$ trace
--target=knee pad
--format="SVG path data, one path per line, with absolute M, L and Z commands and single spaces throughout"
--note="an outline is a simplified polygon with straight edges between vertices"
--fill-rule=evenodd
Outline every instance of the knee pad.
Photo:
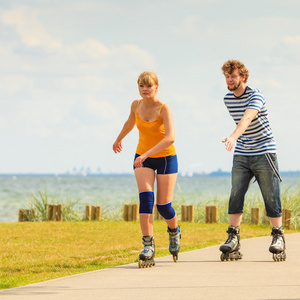
M 151 214 L 153 213 L 154 197 L 154 193 L 151 191 L 147 191 L 139 193 L 140 206 L 139 207 L 139 214 Z
M 170 220 L 174 218 L 176 214 L 176 213 L 172 206 L 172 202 L 169 202 L 169 203 L 161 205 L 157 204 L 157 209 L 158 211 L 165 220 Z

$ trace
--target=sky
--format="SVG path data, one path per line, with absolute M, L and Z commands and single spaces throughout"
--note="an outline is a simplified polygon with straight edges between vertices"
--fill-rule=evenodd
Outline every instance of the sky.
M 248 86 L 260 89 L 266 98 L 270 121 L 277 144 L 280 171 L 300 170 L 299 114 L 300 110 L 298 73 L 300 69 L 300 1 L 296 0 L 171 0 L 106 0 L 0 0 L 0 169 L 0 173 L 56 173 L 73 172 L 89 168 L 92 172 L 113 173 L 132 173 L 133 159 L 138 139 L 138 132 L 135 127 L 124 140 L 122 153 L 116 155 L 112 150 L 112 145 L 128 116 L 132 101 L 140 98 L 136 81 L 142 71 L 152 71 L 156 73 L 160 82 L 158 98 L 170 106 L 175 126 L 175 145 L 177 152 L 180 172 L 206 173 L 221 169 L 226 172 L 231 170 L 233 152 L 227 152 L 221 141 L 235 130 L 235 125 L 223 102 L 227 89 L 221 69 L 222 64 L 229 59 L 237 59 L 243 62 L 249 70 Z

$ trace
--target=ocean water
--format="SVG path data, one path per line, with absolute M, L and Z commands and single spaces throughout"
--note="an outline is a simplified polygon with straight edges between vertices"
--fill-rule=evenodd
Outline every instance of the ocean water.
M 54 203 L 62 203 L 68 199 L 74 201 L 78 201 L 77 205 L 79 210 L 84 211 L 85 205 L 101 205 L 104 211 L 111 211 L 122 207 L 126 203 L 138 202 L 138 192 L 134 176 L 99 176 L 95 177 L 63 176 L 0 176 L 0 222 L 14 222 L 18 221 L 18 212 L 20 208 L 28 208 L 28 203 L 32 197 L 33 193 L 37 195 L 40 191 L 47 191 L 48 199 Z M 218 199 L 228 199 L 230 191 L 230 177 L 226 176 L 200 176 L 186 177 L 178 176 L 177 182 L 174 192 L 174 197 L 180 200 L 184 199 L 186 203 L 191 204 Z M 300 177 L 283 177 L 282 189 L 300 186 Z M 247 195 L 251 196 L 260 192 L 257 183 L 253 183 L 250 187 Z

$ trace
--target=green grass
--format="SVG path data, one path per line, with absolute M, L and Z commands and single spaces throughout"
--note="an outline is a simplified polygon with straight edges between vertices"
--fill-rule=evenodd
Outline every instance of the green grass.
M 140 226 L 138 222 L 108 221 L 74 222 L 32 222 L 10 223 L 0 223 L 0 256 L 1 260 L 0 269 L 0 289 L 10 288 L 61 277 L 115 266 L 130 263 L 137 262 L 138 255 L 142 249 Z M 223 243 L 227 237 L 226 230 L 228 224 L 180 223 L 183 230 L 181 252 L 189 251 Z M 168 246 L 168 235 L 166 231 L 166 225 L 164 221 L 154 221 L 154 231 L 156 247 L 156 257 L 169 255 Z M 269 235 L 272 227 L 262 225 L 256 226 L 242 223 L 241 232 L 241 238 Z M 289 229 L 286 233 L 295 232 Z

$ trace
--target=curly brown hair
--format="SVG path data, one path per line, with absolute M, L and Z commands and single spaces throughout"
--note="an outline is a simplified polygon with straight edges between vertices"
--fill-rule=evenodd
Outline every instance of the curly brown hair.
M 245 84 L 247 81 L 249 76 L 249 72 L 243 63 L 237 60 L 229 60 L 223 64 L 222 69 L 223 74 L 225 75 L 225 72 L 227 72 L 230 74 L 232 74 L 233 71 L 238 70 L 241 77 L 245 75 Z

